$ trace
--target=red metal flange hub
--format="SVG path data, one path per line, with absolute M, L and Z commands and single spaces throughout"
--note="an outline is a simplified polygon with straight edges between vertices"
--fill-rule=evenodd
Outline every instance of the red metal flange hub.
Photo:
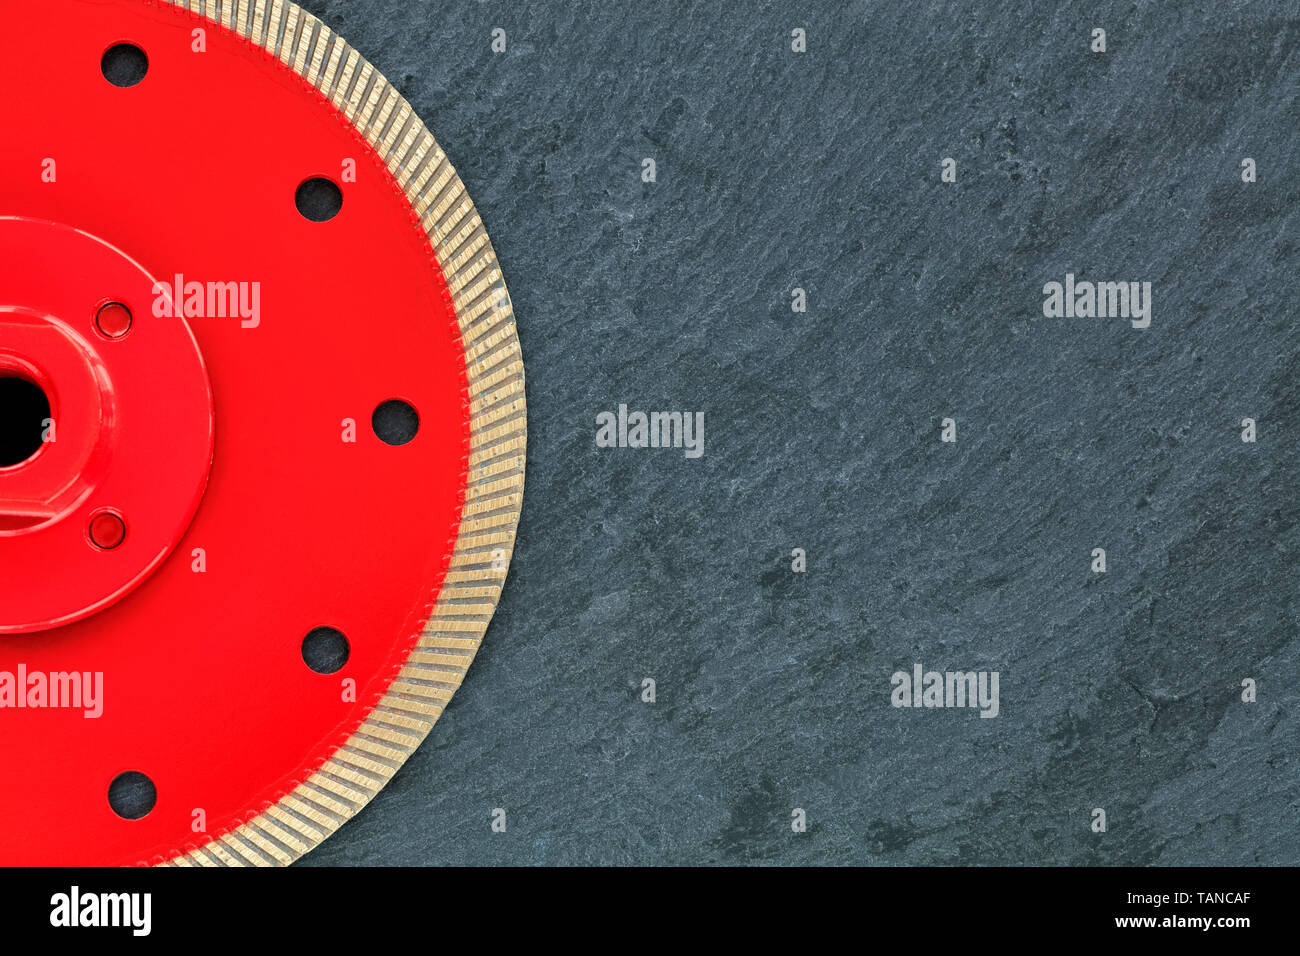
M 0 593 L 0 634 L 37 631 L 82 619 L 126 595 L 166 559 L 189 525 L 207 482 L 213 446 L 213 407 L 207 373 L 186 321 L 153 316 L 155 279 L 118 250 L 84 232 L 45 221 L 0 217 L 0 258 L 7 270 L 0 294 L 0 377 L 21 378 L 42 390 L 51 414 L 26 426 L 41 433 L 41 444 L 27 460 L 0 468 L 0 536 L 4 536 L 4 589 Z
M 27 459 L 0 470 L 0 863 L 121 865 L 165 861 L 247 823 L 307 779 L 359 728 L 409 657 L 443 585 L 465 507 L 472 418 L 464 346 L 449 286 L 410 202 L 370 142 L 298 73 L 234 32 L 166 3 L 0 0 L 0 77 L 7 92 L 0 133 L 0 375 L 40 387 L 57 434 Z M 141 819 L 126 819 L 109 803 L 110 784 L 127 770 L 146 775 L 157 801 Z M 117 87 L 103 73 L 105 50 L 125 41 L 147 54 L 147 73 L 137 85 Z M 371 427 L 375 409 L 397 399 L 419 415 L 413 440 L 389 445 Z M 321 674 L 304 661 L 304 638 L 321 627 L 345 636 L 346 663 Z M 300 186 L 317 176 L 340 190 L 342 208 L 325 222 L 305 216 L 294 201 Z

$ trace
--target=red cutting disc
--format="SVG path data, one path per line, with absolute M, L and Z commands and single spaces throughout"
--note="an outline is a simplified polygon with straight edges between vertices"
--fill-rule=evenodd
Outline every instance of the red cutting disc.
M 510 305 L 490 244 L 454 170 L 407 105 L 373 68 L 316 19 L 282 2 L 171 3 L 142 0 L 0 0 L 0 70 L 7 92 L 0 157 L 0 385 L 0 419 L 12 458 L 35 427 L 44 439 L 33 453 L 0 469 L 0 862 L 7 864 L 284 863 L 307 851 L 370 800 L 418 744 L 462 678 L 498 598 L 520 508 L 524 441 L 523 375 Z M 149 778 L 157 800 L 140 819 L 126 819 L 109 799 L 110 784 L 127 771 Z M 346 662 L 328 674 L 313 670 L 303 655 L 308 633 L 343 634 Z M 148 60 L 139 83 L 114 85 L 106 52 L 124 47 Z M 301 186 L 316 179 L 341 208 L 300 212 Z

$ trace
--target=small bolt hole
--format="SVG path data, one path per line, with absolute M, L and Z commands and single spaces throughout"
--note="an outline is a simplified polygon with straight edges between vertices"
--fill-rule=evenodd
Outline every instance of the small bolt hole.
M 133 322 L 133 317 L 129 308 L 121 303 L 111 302 L 101 307 L 96 314 L 96 326 L 101 334 L 110 339 L 118 339 L 124 337 L 131 329 Z
M 126 527 L 122 517 L 112 512 L 102 512 L 93 517 L 89 525 L 89 536 L 93 545 L 101 550 L 110 551 L 120 546 L 126 538 Z

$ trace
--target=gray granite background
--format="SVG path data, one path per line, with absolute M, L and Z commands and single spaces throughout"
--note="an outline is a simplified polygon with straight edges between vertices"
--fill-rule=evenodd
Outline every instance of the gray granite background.
M 1300 4 L 1292 2 L 644 2 L 309 0 L 303 5 L 339 30 L 405 92 L 461 173 L 490 229 L 515 303 L 527 367 L 531 441 L 524 514 L 507 589 L 471 675 L 420 751 L 370 807 L 302 862 L 306 865 L 671 863 L 1300 864 L 1300 649 L 1297 645 L 1300 371 L 1296 269 L 1300 262 Z M 1043 319 L 1042 285 L 1071 271 L 1086 279 L 1153 282 L 1153 326 L 1138 332 L 1121 319 Z M 891 708 L 889 676 L 916 663 L 938 670 L 999 670 L 1002 714 Z M 622 402 L 634 409 L 705 411 L 706 453 L 596 448 L 594 416 Z M 1107 29 L 1108 53 L 1088 52 L 1091 27 Z M 1091 548 L 1107 549 L 1109 573 L 1089 573 Z M 960 163 L 955 186 L 938 181 L 943 156 Z M 790 573 L 791 548 L 808 549 L 808 573 Z M 939 421 L 958 421 L 958 444 L 940 444 Z M 1259 443 L 1243 444 L 1238 422 L 1258 419 Z M 790 52 L 791 28 L 808 30 L 808 53 Z M 1091 808 L 1106 808 L 1109 832 L 1089 831 Z M 808 289 L 808 313 L 790 312 L 794 286 Z M 490 30 L 507 30 L 508 53 L 490 53 Z M 658 703 L 639 701 L 642 678 L 658 681 Z M 791 833 L 791 808 L 807 810 L 808 833 Z M 1258 183 L 1241 183 L 1243 156 L 1258 161 Z M 1240 701 L 1242 678 L 1258 680 L 1258 703 Z M 640 182 L 642 158 L 657 160 L 658 183 Z M 490 831 L 493 807 L 507 808 L 508 832 Z

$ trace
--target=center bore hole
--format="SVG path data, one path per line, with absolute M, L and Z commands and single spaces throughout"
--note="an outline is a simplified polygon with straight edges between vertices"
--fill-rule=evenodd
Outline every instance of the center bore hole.
M 48 398 L 39 386 L 25 379 L 13 377 L 0 377 L 0 467 L 11 467 L 27 461 L 41 449 L 51 410 Z

